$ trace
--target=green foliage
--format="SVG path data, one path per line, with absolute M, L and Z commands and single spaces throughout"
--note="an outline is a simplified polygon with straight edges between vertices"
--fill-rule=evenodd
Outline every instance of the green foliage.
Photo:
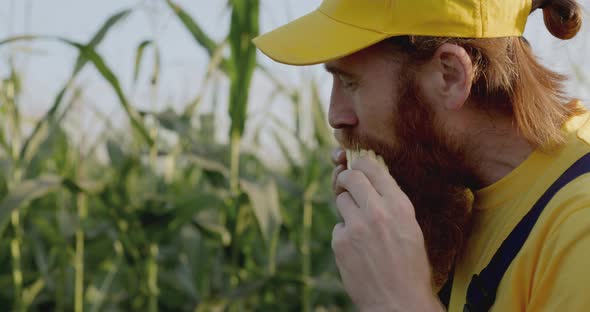
M 305 116 L 297 109 L 297 124 L 302 117 L 311 120 L 315 129 L 311 140 L 305 140 L 299 130 L 291 131 L 269 115 L 268 129 L 287 161 L 282 170 L 270 169 L 262 158 L 241 140 L 247 122 L 248 98 L 252 77 L 259 68 L 251 40 L 258 32 L 259 1 L 231 1 L 231 24 L 227 39 L 218 44 L 205 34 L 192 17 L 171 0 L 167 4 L 194 39 L 209 55 L 211 64 L 205 78 L 211 79 L 210 72 L 217 71 L 230 78 L 228 113 L 231 119 L 230 141 L 224 145 L 211 138 L 217 130 L 211 114 L 196 114 L 200 97 L 188 105 L 181 115 L 170 109 L 159 112 L 135 111 L 117 77 L 96 50 L 112 28 L 134 12 L 126 9 L 110 17 L 86 45 L 62 38 L 26 36 L 0 40 L 0 46 L 22 40 L 56 40 L 77 49 L 79 53 L 72 76 L 57 95 L 50 110 L 26 132 L 22 114 L 19 110 L 21 85 L 16 68 L 0 85 L 0 306 L 9 311 L 262 311 L 350 311 L 351 305 L 340 284 L 330 245 L 332 228 L 337 221 L 331 191 L 329 154 L 332 142 L 316 87 L 312 84 L 311 115 Z M 114 91 L 130 122 L 131 133 L 106 130 L 99 145 L 106 150 L 107 159 L 97 158 L 94 147 L 82 153 L 67 128 L 68 115 L 75 104 L 81 105 L 84 90 L 71 87 L 79 72 L 86 64 L 92 64 Z M 140 65 L 146 48 L 151 47 L 157 60 L 160 52 L 157 41 L 145 40 L 137 47 L 133 73 L 134 85 L 138 81 Z M 282 93 L 298 108 L 301 104 L 301 91 L 283 86 L 277 83 L 273 98 Z M 156 63 L 150 84 L 156 84 L 160 63 Z M 297 143 L 295 147 L 285 145 L 285 137 Z M 230 52 L 226 58 L 222 52 L 226 42 Z
M 230 92 L 229 114 L 231 118 L 231 125 L 230 134 L 237 133 L 240 137 L 244 130 L 245 125 L 250 82 L 256 65 L 256 47 L 251 43 L 252 39 L 258 35 L 258 18 L 259 4 L 258 0 L 240 1 L 233 0 L 233 5 L 229 39 L 231 51 L 230 70 L 229 76 L 231 81 Z
M 137 49 L 136 56 L 134 71 L 133 80 L 136 84 L 139 76 L 140 68 L 143 56 L 145 50 L 148 46 L 153 45 L 153 41 L 149 40 L 144 40 L 146 41 L 141 42 Z M 151 79 L 151 83 L 155 85 L 158 81 L 159 74 L 160 68 L 160 55 L 158 47 L 154 47 L 154 51 L 155 59 L 153 71 Z

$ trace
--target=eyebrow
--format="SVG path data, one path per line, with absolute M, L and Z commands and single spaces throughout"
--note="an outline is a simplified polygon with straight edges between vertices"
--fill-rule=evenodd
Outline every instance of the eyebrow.
M 336 74 L 344 76 L 351 78 L 358 78 L 358 76 L 352 73 L 346 71 L 333 65 L 330 65 L 324 64 L 324 67 L 326 71 L 332 74 Z

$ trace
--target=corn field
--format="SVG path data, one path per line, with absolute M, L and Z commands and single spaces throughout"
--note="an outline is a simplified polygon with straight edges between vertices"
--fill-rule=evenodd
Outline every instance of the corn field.
M 232 121 L 225 144 L 213 139 L 216 128 L 213 114 L 198 113 L 204 97 L 199 96 L 185 105 L 181 113 L 170 109 L 158 111 L 137 110 L 118 78 L 97 50 L 113 28 L 135 13 L 133 9 L 124 10 L 108 18 L 87 42 L 79 42 L 66 38 L 30 35 L 0 39 L 0 48 L 23 42 L 52 41 L 69 47 L 79 53 L 73 71 L 43 117 L 32 121 L 24 116 L 21 103 L 22 85 L 19 69 L 13 66 L 6 77 L 0 77 L 0 311 L 344 311 L 352 307 L 340 284 L 330 245 L 332 227 L 338 220 L 331 193 L 329 154 L 333 144 L 315 82 L 298 88 L 284 86 L 256 60 L 256 51 L 250 40 L 259 33 L 259 0 L 228 0 L 231 17 L 230 29 L 224 42 L 215 42 L 201 28 L 198 22 L 171 0 L 165 0 L 167 7 L 198 46 L 208 52 L 209 64 L 202 89 L 206 89 L 214 73 L 224 75 L 229 81 L 227 113 Z M 117 131 L 109 127 L 88 147 L 83 149 L 75 141 L 68 120 L 85 90 L 75 85 L 78 75 L 86 66 L 96 70 L 116 95 L 128 121 L 125 129 Z M 271 114 L 261 116 L 274 125 L 272 135 L 287 162 L 281 170 L 269 168 L 255 152 L 265 148 L 257 139 L 252 147 L 242 141 L 248 118 L 248 99 L 253 72 L 260 72 L 276 85 L 272 96 L 285 96 L 293 106 L 296 127 L 293 131 Z M 137 79 L 141 62 L 150 48 L 156 60 L 149 84 L 159 84 L 159 47 L 156 41 L 146 40 L 137 47 L 133 77 Z M 313 139 L 304 139 L 301 123 L 305 119 L 313 125 Z M 97 156 L 100 149 L 108 151 L 106 159 Z M 285 144 L 285 138 L 297 143 L 294 148 Z M 303 103 L 311 107 L 307 110 L 300 109 Z

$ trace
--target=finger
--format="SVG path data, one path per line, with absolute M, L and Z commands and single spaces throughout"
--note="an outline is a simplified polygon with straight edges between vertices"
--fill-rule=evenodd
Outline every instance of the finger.
M 360 218 L 359 214 L 360 212 L 359 206 L 356 203 L 352 197 L 349 192 L 342 192 L 337 196 L 336 201 L 336 206 L 340 215 L 344 221 L 345 224 L 349 224 Z
M 340 222 L 336 224 L 333 229 L 332 236 L 333 238 L 337 237 L 339 238 L 344 229 L 344 223 Z
M 343 188 L 350 193 L 352 197 L 359 207 L 365 207 L 369 203 L 369 199 L 372 198 L 376 199 L 381 197 L 377 192 L 370 182 L 367 177 L 362 171 L 358 170 L 353 170 L 349 169 L 341 172 L 337 177 L 337 185 Z
M 335 195 L 338 195 L 346 190 L 338 185 L 337 185 L 336 181 L 337 177 L 342 171 L 346 170 L 346 167 L 343 165 L 339 165 L 333 170 L 332 179 L 332 185 Z
M 351 165 L 351 169 L 360 171 L 364 173 L 368 180 L 379 195 L 382 196 L 395 189 L 399 190 L 401 191 L 397 183 L 394 179 L 390 174 L 388 170 L 384 169 L 377 161 L 368 157 L 364 156 L 355 160 Z
M 337 147 L 332 153 L 332 158 L 331 156 L 332 161 L 335 165 L 346 164 L 346 154 L 344 150 L 340 147 Z
M 344 223 L 340 222 L 335 225 L 332 232 L 332 239 L 331 243 L 333 251 L 336 253 L 340 251 L 341 242 L 342 242 L 345 236 L 344 235 Z

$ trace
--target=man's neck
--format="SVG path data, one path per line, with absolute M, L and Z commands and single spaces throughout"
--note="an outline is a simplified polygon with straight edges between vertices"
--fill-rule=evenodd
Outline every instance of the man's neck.
M 489 120 L 475 132 L 468 135 L 468 140 L 471 153 L 467 155 L 477 178 L 481 188 L 488 186 L 498 181 L 511 172 L 528 158 L 535 148 L 525 139 L 519 135 L 512 122 L 506 118 Z

